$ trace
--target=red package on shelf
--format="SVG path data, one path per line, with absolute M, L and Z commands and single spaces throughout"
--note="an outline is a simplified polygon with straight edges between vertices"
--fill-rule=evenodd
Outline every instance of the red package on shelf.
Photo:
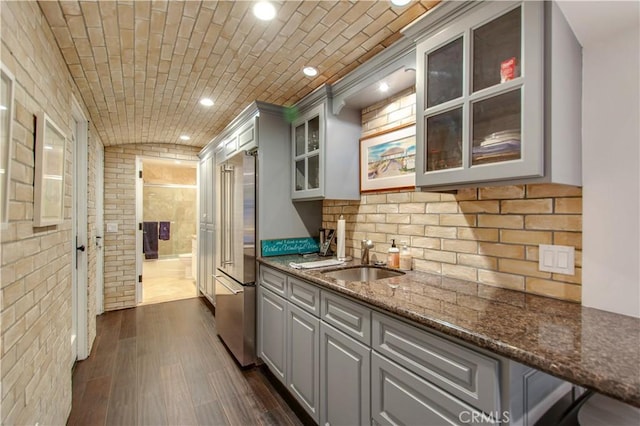
M 501 83 L 509 81 L 515 78 L 516 62 L 516 57 L 511 57 L 501 63 L 500 75 L 501 79 Z

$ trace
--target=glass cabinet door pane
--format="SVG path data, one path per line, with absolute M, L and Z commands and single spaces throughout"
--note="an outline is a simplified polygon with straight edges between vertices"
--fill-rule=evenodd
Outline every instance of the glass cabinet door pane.
M 320 180 L 319 173 L 320 169 L 319 168 L 319 155 L 314 155 L 309 157 L 308 158 L 308 188 L 311 189 L 319 188 L 319 178 Z
M 319 117 L 315 117 L 308 121 L 308 138 L 307 140 L 308 146 L 307 152 L 312 152 L 319 149 Z
M 462 92 L 463 58 L 463 39 L 461 37 L 428 54 L 427 61 L 427 78 L 426 91 L 427 107 L 431 107 L 461 96 Z
M 305 168 L 305 158 L 300 160 L 296 161 L 296 169 L 295 186 L 295 190 L 298 191 L 305 190 L 305 175 L 306 177 Z
M 305 124 L 303 123 L 295 128 L 295 156 L 299 156 L 305 153 Z
M 426 118 L 426 171 L 432 171 L 444 169 L 462 167 L 462 107 Z
M 521 158 L 521 94 L 519 89 L 474 103 L 472 112 L 473 120 L 472 134 L 473 139 L 472 152 L 472 165 L 507 161 Z
M 519 7 L 480 27 L 473 31 L 473 92 L 511 80 L 520 76 L 521 69 L 521 7 Z

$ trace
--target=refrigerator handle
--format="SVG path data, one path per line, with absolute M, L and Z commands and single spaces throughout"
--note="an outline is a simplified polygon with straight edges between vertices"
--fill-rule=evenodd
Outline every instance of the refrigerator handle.
M 234 198 L 234 190 L 233 186 L 234 182 L 234 170 L 232 165 L 222 165 L 223 187 L 223 200 L 225 204 L 223 207 L 223 230 L 222 234 L 223 242 L 222 246 L 223 250 L 222 257 L 222 266 L 233 264 L 234 247 L 233 234 L 233 220 Z

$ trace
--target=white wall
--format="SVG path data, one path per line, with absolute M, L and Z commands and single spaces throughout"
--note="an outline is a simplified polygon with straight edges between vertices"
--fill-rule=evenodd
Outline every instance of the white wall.
M 640 8 L 637 2 L 629 2 L 559 2 L 560 6 L 583 46 L 583 207 L 583 284 L 582 301 L 583 305 L 640 318 L 640 29 Z

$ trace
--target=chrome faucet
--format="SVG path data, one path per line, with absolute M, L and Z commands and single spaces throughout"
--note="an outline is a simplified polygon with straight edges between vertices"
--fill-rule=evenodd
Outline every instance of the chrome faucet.
M 373 242 L 370 240 L 363 239 L 361 242 L 361 264 L 366 265 L 370 264 L 369 254 L 370 248 L 371 250 L 374 246 Z

